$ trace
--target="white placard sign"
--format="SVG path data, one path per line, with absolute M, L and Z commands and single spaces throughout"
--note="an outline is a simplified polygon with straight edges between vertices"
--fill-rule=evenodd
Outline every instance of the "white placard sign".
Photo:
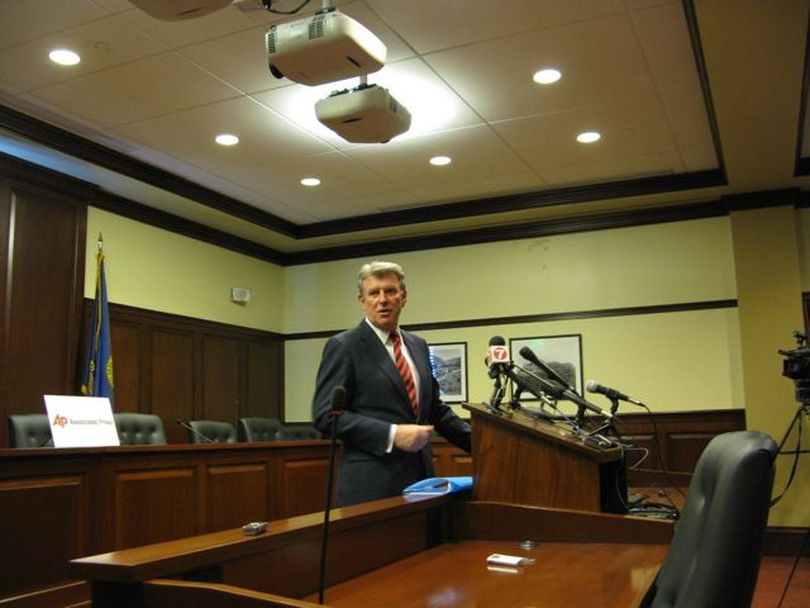
M 110 401 L 105 397 L 66 396 L 60 395 L 45 395 L 44 398 L 54 444 L 55 447 L 84 447 L 119 446 L 120 443 L 113 417 Z

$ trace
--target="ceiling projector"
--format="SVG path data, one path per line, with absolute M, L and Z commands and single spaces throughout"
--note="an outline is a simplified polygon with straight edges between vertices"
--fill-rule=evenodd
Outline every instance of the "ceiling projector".
M 265 36 L 269 68 L 272 74 L 278 78 L 286 77 L 295 82 L 311 86 L 327 83 L 374 72 L 382 68 L 385 62 L 387 50 L 383 42 L 362 24 L 338 11 L 332 9 L 307 18 L 271 26 Z
M 385 88 L 375 85 L 362 84 L 354 89 L 338 91 L 319 101 L 315 105 L 316 115 L 319 121 L 346 140 L 353 143 L 384 143 L 408 130 L 411 123 L 411 116 L 408 110 L 398 102 Z
M 232 4 L 232 0 L 130 0 L 133 4 L 154 18 L 161 20 L 174 21 L 193 18 L 208 14 Z

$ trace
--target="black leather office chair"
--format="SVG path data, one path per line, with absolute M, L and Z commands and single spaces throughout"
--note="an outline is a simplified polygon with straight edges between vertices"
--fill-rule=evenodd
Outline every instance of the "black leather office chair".
M 237 439 L 236 431 L 233 425 L 229 422 L 210 420 L 192 420 L 187 423 L 192 430 L 188 430 L 187 436 L 191 443 L 235 443 Z
M 650 603 L 651 608 L 741 608 L 750 606 L 761 558 L 762 542 L 766 525 L 773 482 L 775 456 L 778 449 L 774 441 L 765 434 L 753 430 L 722 434 L 712 439 L 700 457 L 690 484 L 681 518 L 676 524 L 673 539 L 655 585 L 655 594 Z
M 272 441 L 284 439 L 282 424 L 278 419 L 261 417 L 245 417 L 238 420 L 238 440 L 243 442 L 266 441 Z
M 113 416 L 121 445 L 154 445 L 167 443 L 163 422 L 158 415 L 141 413 L 124 412 L 122 413 L 114 413 Z
M 53 447 L 53 441 L 48 418 L 46 414 L 15 414 L 8 417 L 9 440 L 11 448 L 26 448 Z
M 321 433 L 316 428 L 309 424 L 303 423 L 288 423 L 283 425 L 283 438 L 286 440 L 302 440 L 321 439 Z

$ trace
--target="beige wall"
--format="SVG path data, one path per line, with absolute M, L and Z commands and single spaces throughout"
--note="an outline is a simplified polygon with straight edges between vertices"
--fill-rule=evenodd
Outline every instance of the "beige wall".
M 283 331 L 283 271 L 278 266 L 91 207 L 88 211 L 85 288 L 85 297 L 94 298 L 96 242 L 99 233 L 103 234 L 108 298 L 112 302 L 152 310 L 270 331 Z M 251 301 L 245 306 L 230 302 L 231 287 L 251 288 Z
M 406 271 L 409 299 L 402 318 L 403 324 L 504 317 L 731 299 L 736 295 L 731 236 L 728 218 L 709 219 L 388 255 L 383 257 L 401 263 Z M 593 378 L 636 396 L 657 411 L 736 408 L 744 404 L 740 366 L 737 310 L 727 309 L 505 325 L 421 332 L 431 342 L 467 342 L 469 399 L 478 402 L 489 398 L 492 386 L 482 362 L 492 335 L 513 338 L 582 333 L 584 379 Z M 286 268 L 286 332 L 337 330 L 355 325 L 363 317 L 356 301 L 355 273 L 366 258 Z M 287 342 L 286 415 L 291 419 L 308 420 L 314 378 L 324 339 Z
M 802 328 L 800 265 L 804 255 L 800 254 L 798 237 L 799 227 L 794 210 L 788 206 L 731 213 L 737 277 L 742 361 L 745 393 L 746 420 L 749 428 L 765 431 L 779 443 L 798 407 L 794 394 L 794 383 L 781 375 L 783 359 L 777 350 L 794 348 L 791 332 Z M 810 525 L 810 467 L 805 455 L 788 494 L 770 513 L 771 525 Z M 776 482 L 777 494 L 785 486 L 793 460 L 793 456 L 779 456 Z M 786 446 L 796 447 L 795 430 Z
M 681 222 L 431 250 L 381 256 L 401 263 L 406 271 L 410 298 L 403 320 L 412 323 L 472 319 L 735 298 L 735 281 L 731 237 L 727 217 L 707 220 Z M 356 259 L 286 268 L 286 332 L 297 332 L 338 329 L 356 323 L 360 310 L 356 307 L 354 277 L 359 266 L 367 259 Z

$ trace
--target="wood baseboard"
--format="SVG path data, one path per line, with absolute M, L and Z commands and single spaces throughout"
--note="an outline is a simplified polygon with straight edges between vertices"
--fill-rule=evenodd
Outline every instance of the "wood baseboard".
M 803 557 L 810 557 L 810 528 L 798 527 L 778 527 L 774 526 L 766 529 L 763 545 L 763 554 L 774 556 L 796 556 L 803 547 Z

